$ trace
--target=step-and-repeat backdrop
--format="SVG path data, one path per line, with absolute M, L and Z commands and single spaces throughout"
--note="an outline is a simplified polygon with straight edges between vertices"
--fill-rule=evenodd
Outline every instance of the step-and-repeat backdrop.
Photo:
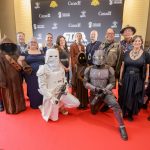
M 47 33 L 52 33 L 54 37 L 54 43 L 58 35 L 64 35 L 69 45 L 74 41 L 74 34 L 77 32 L 81 32 L 83 36 L 83 40 L 84 44 L 86 44 L 90 41 L 89 36 L 91 31 L 93 30 L 97 30 L 99 34 L 98 40 L 103 41 L 105 36 L 106 29 L 110 27 L 115 29 L 116 33 L 116 39 L 119 40 L 120 36 L 119 32 L 122 26 L 122 20 L 123 12 L 124 0 L 31 0 L 32 16 L 33 33 L 36 38 L 37 38 L 39 43 L 43 42 Z

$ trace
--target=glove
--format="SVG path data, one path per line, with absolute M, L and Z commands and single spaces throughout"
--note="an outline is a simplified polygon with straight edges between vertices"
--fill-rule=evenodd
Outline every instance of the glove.
M 105 88 L 102 90 L 104 94 L 110 94 L 108 95 L 112 94 L 112 91 L 109 90 Z
M 104 91 L 100 88 L 96 87 L 95 89 L 95 93 L 98 94 L 102 93 Z

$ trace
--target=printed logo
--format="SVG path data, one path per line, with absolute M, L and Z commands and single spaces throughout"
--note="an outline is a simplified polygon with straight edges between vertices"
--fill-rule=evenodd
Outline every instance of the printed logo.
M 45 28 L 45 25 L 41 25 L 33 24 L 33 26 L 34 30 L 38 29 L 42 29 Z
M 124 2 L 121 0 L 109 0 L 109 5 L 118 4 L 122 4 Z
M 74 38 L 75 36 L 74 35 L 78 32 L 65 32 L 63 35 L 66 39 L 68 45 L 72 44 L 75 40 Z M 82 40 L 83 44 L 87 45 L 88 41 L 87 42 L 86 36 L 84 32 L 80 32 L 82 35 Z
M 68 1 L 68 6 L 81 6 L 81 1 L 77 1 L 71 2 L 73 1 Z
M 53 23 L 52 29 L 54 30 L 58 28 L 58 23 Z
M 86 16 L 86 11 L 85 10 L 81 11 L 80 19 L 81 18 L 85 18 Z
M 81 23 L 78 23 L 74 24 L 70 23 L 69 22 L 68 27 L 73 28 L 80 28 L 81 27 Z
M 70 17 L 70 13 L 68 13 L 58 12 L 58 18 L 63 18 Z
M 42 38 L 42 33 L 38 33 L 37 38 L 37 40 L 41 40 Z
M 34 7 L 35 9 L 39 9 L 40 7 L 40 2 L 35 2 L 35 6 Z
M 99 0 L 92 0 L 91 5 L 94 6 L 99 6 L 100 4 Z
M 56 1 L 54 0 L 52 1 L 51 2 L 49 6 L 52 8 L 54 8 L 58 7 L 58 5 Z
M 50 18 L 51 16 L 51 14 L 50 13 L 46 14 L 45 15 L 43 14 L 39 14 L 39 18 Z
M 101 27 L 101 23 L 97 23 L 89 22 L 88 25 L 89 28 L 92 28 Z
M 111 27 L 112 28 L 117 28 L 118 22 L 117 21 L 113 21 Z
M 112 12 L 110 11 L 105 12 L 99 11 L 98 14 L 100 16 L 111 16 L 112 14 Z

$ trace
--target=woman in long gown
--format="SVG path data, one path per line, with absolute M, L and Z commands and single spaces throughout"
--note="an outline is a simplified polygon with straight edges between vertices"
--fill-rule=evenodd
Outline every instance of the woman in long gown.
M 18 61 L 21 66 L 24 59 L 27 63 L 29 65 L 32 67 L 32 73 L 30 75 L 26 74 L 24 74 L 25 80 L 27 84 L 27 94 L 30 100 L 30 107 L 34 109 L 37 109 L 42 103 L 43 97 L 38 91 L 39 87 L 38 83 L 38 79 L 36 75 L 37 72 L 39 68 L 39 66 L 44 64 L 44 54 L 38 49 L 38 45 L 37 41 L 33 36 L 30 41 L 28 45 L 28 49 L 26 53 L 22 54 L 23 55 L 19 57 Z
M 122 109 L 124 117 L 128 116 L 128 120 L 131 121 L 133 121 L 133 115 L 138 114 L 142 105 L 143 105 L 144 95 L 144 91 L 148 84 L 149 70 L 149 55 L 148 53 L 143 51 L 142 48 L 143 40 L 141 36 L 136 35 L 136 36 L 133 37 L 133 49 L 130 51 L 125 53 L 124 57 L 124 61 L 122 63 L 121 71 L 120 76 L 120 80 L 119 84 L 121 85 L 121 91 L 119 97 L 119 103 Z

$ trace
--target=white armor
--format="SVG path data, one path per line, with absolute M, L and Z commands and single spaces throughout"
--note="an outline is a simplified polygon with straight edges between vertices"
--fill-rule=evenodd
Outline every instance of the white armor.
M 40 106 L 39 107 L 42 113 L 42 115 L 43 119 L 47 121 L 50 119 L 54 121 L 58 120 L 59 108 L 63 106 L 64 107 L 70 108 L 74 107 L 78 107 L 80 103 L 79 103 L 78 99 L 73 96 L 67 92 L 63 93 L 58 99 L 58 95 L 62 94 L 61 93 L 61 87 L 65 85 L 66 81 L 65 74 L 65 72 L 59 61 L 59 55 L 58 50 L 54 49 L 48 49 L 46 53 L 45 60 L 45 64 L 41 66 L 40 67 L 37 73 L 39 86 L 39 91 L 43 96 L 43 104 Z

